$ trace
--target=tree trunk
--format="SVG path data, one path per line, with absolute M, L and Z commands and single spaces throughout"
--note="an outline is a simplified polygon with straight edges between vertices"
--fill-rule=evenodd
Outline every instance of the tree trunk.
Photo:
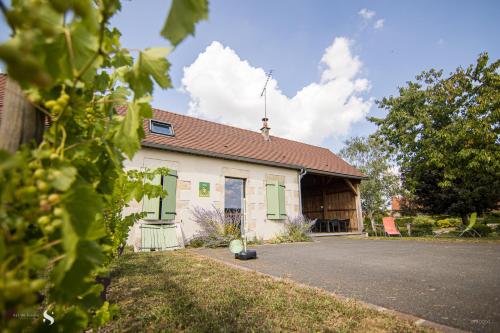
M 122 255 L 125 248 L 125 246 L 126 245 L 122 244 L 118 247 L 118 256 L 121 256 Z
M 462 214 L 461 217 L 463 226 L 467 226 L 469 222 L 469 215 L 467 214 Z
M 19 85 L 14 81 L 7 77 L 0 127 L 0 149 L 8 151 L 12 153 L 16 152 L 22 144 L 33 142 L 37 144 L 41 142 L 43 134 L 45 118 L 43 114 L 35 109 L 32 104 L 28 101 Z
M 371 214 L 368 215 L 368 216 L 370 220 L 372 231 L 374 231 L 375 235 L 378 236 L 377 234 L 376 223 L 374 216 Z

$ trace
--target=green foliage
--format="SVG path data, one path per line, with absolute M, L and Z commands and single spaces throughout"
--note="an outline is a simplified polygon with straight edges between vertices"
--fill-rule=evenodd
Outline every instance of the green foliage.
M 476 223 L 473 227 L 472 229 L 476 231 L 482 237 L 486 237 L 490 235 L 493 231 L 492 228 L 484 224 L 478 223 Z M 470 236 L 473 234 L 469 233 L 465 233 L 464 236 Z
M 0 45 L 0 58 L 6 65 L 9 78 L 18 82 L 35 108 L 47 118 L 49 126 L 45 130 L 42 143 L 35 147 L 22 147 L 15 155 L 0 151 L 0 259 L 0 313 L 38 312 L 42 306 L 55 313 L 54 331 L 77 332 L 96 328 L 111 319 L 117 307 L 101 300 L 102 285 L 96 282 L 98 275 L 105 274 L 107 265 L 124 242 L 129 227 L 140 215 L 120 216 L 130 199 L 140 200 L 143 195 L 157 195 L 163 190 L 141 185 L 144 177 L 152 177 L 155 173 L 122 171 L 124 156 L 131 158 L 140 147 L 140 140 L 144 137 L 143 118 L 152 116 L 150 102 L 154 82 L 164 89 L 171 86 L 168 72 L 167 48 L 153 48 L 142 51 L 134 58 L 120 43 L 120 32 L 110 26 L 110 19 L 122 7 L 119 0 L 38 1 L 14 1 L 3 12 L 12 32 L 12 37 Z M 170 38 L 175 35 L 175 46 L 193 29 L 195 22 L 207 15 L 207 5 L 184 8 L 174 1 L 173 13 L 167 20 L 163 34 Z M 32 321 L 14 316 L 2 315 L 0 322 L 3 332 L 47 330 L 40 317 Z
M 206 242 L 204 238 L 198 236 L 191 239 L 188 244 L 188 247 L 195 248 L 200 248 L 205 246 Z
M 430 216 L 426 215 L 419 215 L 415 217 L 414 217 L 412 221 L 412 224 L 416 226 L 423 225 L 431 225 L 431 226 L 435 225 L 436 221 Z
M 171 9 L 167 20 L 161 32 L 162 36 L 168 39 L 175 46 L 189 34 L 194 35 L 194 23 L 208 18 L 208 0 L 173 0 Z
M 132 213 L 128 215 L 124 215 L 124 209 L 128 207 L 130 202 L 135 201 L 139 201 L 144 197 L 164 197 L 166 194 L 161 185 L 154 185 L 144 180 L 151 180 L 157 175 L 168 175 L 168 168 L 158 168 L 153 170 L 130 170 L 125 173 L 121 173 L 115 182 L 112 194 L 108 203 L 104 210 L 104 222 L 109 235 L 111 235 L 111 243 L 114 254 L 121 254 L 124 248 L 130 227 L 146 215 L 144 212 L 138 213 Z
M 390 159 L 386 154 L 386 147 L 385 143 L 373 137 L 366 138 L 358 137 L 354 137 L 345 142 L 345 146 L 340 152 L 340 156 L 356 167 L 366 175 L 368 179 L 362 181 L 360 186 L 362 210 L 372 222 L 375 220 L 375 215 L 380 215 L 386 208 L 391 198 L 399 193 L 399 176 L 393 171 Z
M 484 224 L 500 224 L 500 212 L 498 211 L 494 211 L 486 214 L 483 214 L 482 218 L 478 219 Z
M 462 223 L 461 219 L 457 218 L 444 218 L 446 219 L 441 219 L 436 221 L 436 226 L 440 228 L 455 228 L 460 227 Z
M 437 222 L 430 216 L 424 215 L 419 215 L 414 217 L 407 217 L 397 218 L 396 221 L 398 228 L 403 235 L 408 235 L 408 228 L 407 224 L 411 224 L 411 236 L 416 237 L 432 235 L 434 233 L 432 232 Z
M 488 64 L 489 56 L 485 53 L 479 56 L 475 65 L 470 66 L 465 69 L 459 68 L 445 78 L 441 71 L 431 70 L 418 75 L 415 82 L 408 82 L 407 86 L 399 88 L 399 96 L 391 96 L 378 101 L 379 106 L 389 112 L 384 119 L 370 118 L 378 127 L 377 136 L 387 142 L 400 165 L 405 189 L 413 195 L 416 205 L 421 211 L 438 214 L 448 214 L 461 216 L 464 223 L 471 212 L 476 211 L 480 213 L 495 207 L 500 198 L 500 147 L 498 139 L 500 135 L 500 76 L 499 71 L 500 59 Z
M 396 218 L 395 221 L 398 226 L 404 226 L 408 223 L 413 223 L 414 217 L 398 217 L 400 218 Z

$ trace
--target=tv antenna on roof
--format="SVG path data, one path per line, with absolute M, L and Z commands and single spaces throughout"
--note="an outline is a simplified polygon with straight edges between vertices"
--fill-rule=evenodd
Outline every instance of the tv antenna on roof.
M 260 96 L 260 97 L 264 96 L 265 104 L 265 113 L 264 118 L 267 119 L 267 86 L 270 79 L 272 75 L 273 70 L 271 69 L 267 74 L 267 76 L 265 84 Z

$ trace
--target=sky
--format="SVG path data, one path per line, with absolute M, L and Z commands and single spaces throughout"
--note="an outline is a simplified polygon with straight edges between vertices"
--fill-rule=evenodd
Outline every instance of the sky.
M 268 71 L 272 68 L 273 74 L 267 89 L 267 108 L 271 134 L 326 147 L 337 152 L 348 137 L 369 135 L 375 131 L 375 126 L 366 120 L 367 116 L 384 117 L 384 111 L 378 109 L 375 101 L 383 97 L 397 94 L 397 89 L 420 72 L 431 68 L 442 69 L 447 73 L 458 67 L 472 64 L 481 52 L 488 52 L 492 60 L 500 58 L 500 1 L 357 1 L 255 0 L 251 1 L 213 0 L 210 4 L 209 19 L 197 25 L 195 36 L 187 38 L 168 56 L 172 66 L 170 72 L 174 87 L 166 92 L 156 87 L 152 106 L 173 112 L 185 114 L 258 131 L 264 112 L 264 99 L 260 97 Z M 124 1 L 123 9 L 112 21 L 122 32 L 122 45 L 131 48 L 168 46 L 168 42 L 159 35 L 171 1 L 149 0 Z M 8 34 L 4 23 L 0 22 L 0 39 L 4 40 Z

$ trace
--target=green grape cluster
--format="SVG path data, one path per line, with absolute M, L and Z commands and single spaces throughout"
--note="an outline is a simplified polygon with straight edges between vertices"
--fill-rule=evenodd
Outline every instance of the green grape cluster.
M 45 106 L 50 110 L 51 114 L 55 117 L 60 117 L 61 113 L 68 105 L 69 99 L 70 101 L 70 96 L 63 90 L 62 89 L 61 95 L 55 100 L 49 100 L 45 102 Z

